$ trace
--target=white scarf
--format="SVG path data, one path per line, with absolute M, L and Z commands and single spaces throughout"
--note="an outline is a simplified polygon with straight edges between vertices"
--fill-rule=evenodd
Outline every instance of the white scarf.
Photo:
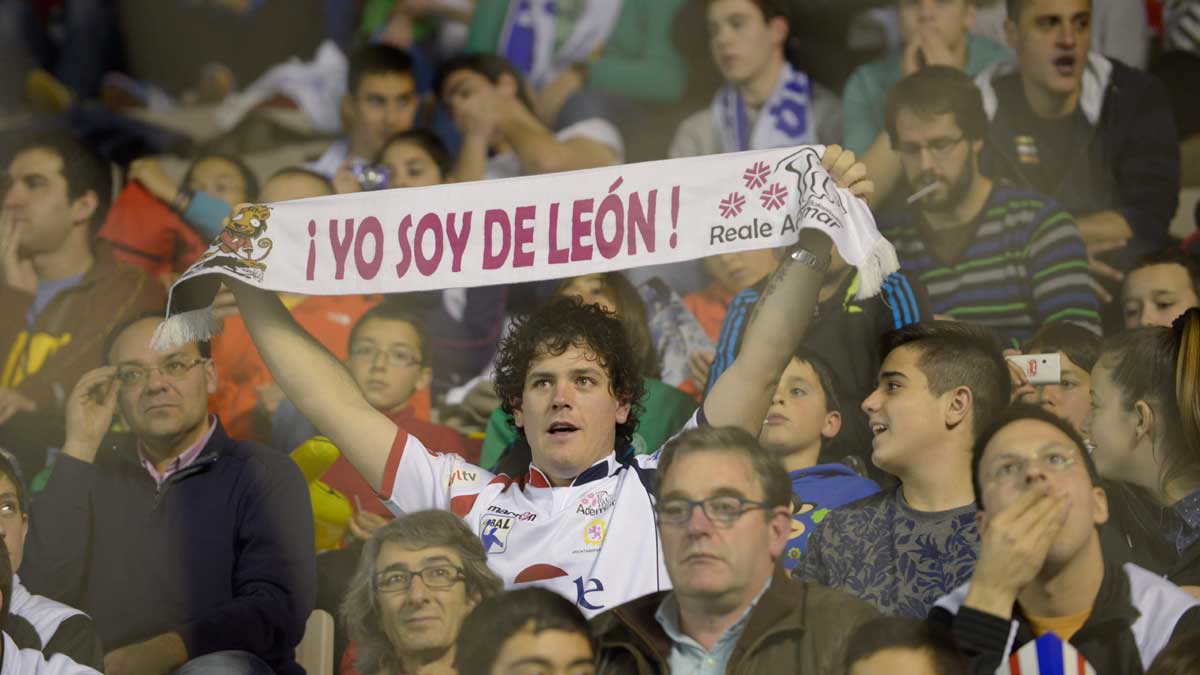
M 498 51 L 526 75 L 532 87 L 538 89 L 553 81 L 559 74 L 574 64 L 588 61 L 596 50 L 603 47 L 616 24 L 621 10 L 622 0 L 588 0 L 576 21 L 572 33 L 555 54 L 554 50 L 556 33 L 556 0 L 510 0 L 508 13 L 502 32 Z
M 751 129 L 743 97 L 734 85 L 727 83 L 718 91 L 711 105 L 712 116 L 720 137 L 723 152 L 769 149 L 816 143 L 816 133 L 812 104 L 812 84 L 806 75 L 785 62 L 779 78 L 769 98 L 765 103 Z
M 264 289 L 312 295 L 338 295 L 410 292 L 534 281 L 686 261 L 714 255 L 793 244 L 799 228 L 815 228 L 828 233 L 846 261 L 860 269 L 859 297 L 876 295 L 885 276 L 899 269 L 893 248 L 879 233 L 867 205 L 836 185 L 821 165 L 819 145 L 638 163 L 556 174 L 332 196 L 242 207 L 230 219 L 208 250 L 173 286 L 158 346 L 211 337 L 213 326 L 208 308 L 224 275 Z

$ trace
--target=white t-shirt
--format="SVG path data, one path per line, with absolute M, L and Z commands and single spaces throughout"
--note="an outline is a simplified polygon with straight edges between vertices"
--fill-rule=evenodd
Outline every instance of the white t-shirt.
M 488 555 L 488 565 L 509 588 L 533 585 L 547 588 L 570 599 L 589 617 L 638 597 L 670 588 L 653 511 L 653 483 L 660 453 L 638 456 L 629 464 L 620 464 L 612 453 L 580 474 L 570 486 L 553 488 L 546 476 L 531 464 L 529 474 L 516 478 L 493 474 L 455 455 L 434 452 L 400 428 L 393 443 L 383 479 L 389 508 L 398 514 L 430 509 L 447 509 L 461 517 L 480 538 Z M 692 428 L 703 422 L 699 410 L 683 428 Z
M 619 164 L 624 161 L 624 150 L 623 141 L 619 131 L 613 124 L 603 118 L 593 117 L 570 125 L 555 133 L 555 138 L 560 142 L 576 138 L 581 138 L 596 141 L 609 147 L 615 155 L 615 162 Z M 494 155 L 488 160 L 485 175 L 487 179 L 507 178 L 525 175 L 518 156 L 514 151 Z

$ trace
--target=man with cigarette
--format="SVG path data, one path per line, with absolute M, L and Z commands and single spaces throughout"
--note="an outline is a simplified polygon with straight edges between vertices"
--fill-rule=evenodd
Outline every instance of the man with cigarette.
M 1071 321 L 1099 332 L 1099 302 L 1089 280 L 1087 250 L 1072 217 L 1050 198 L 1029 190 L 998 184 L 979 173 L 979 158 L 988 126 L 980 93 L 968 76 L 954 68 L 933 65 L 901 80 L 888 98 L 886 130 L 910 184 L 916 189 L 904 211 L 883 214 L 881 228 L 895 247 L 903 270 L 927 286 L 934 312 L 945 317 L 986 325 L 1014 345 L 1027 341 L 1040 326 L 1056 321 Z

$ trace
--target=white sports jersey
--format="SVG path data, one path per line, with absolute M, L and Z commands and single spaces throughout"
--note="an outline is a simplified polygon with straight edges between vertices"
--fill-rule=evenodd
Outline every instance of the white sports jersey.
M 544 474 L 531 464 L 529 474 L 517 478 L 489 473 L 456 455 L 432 452 L 416 438 L 399 429 L 385 469 L 383 486 L 391 486 L 388 507 L 400 514 L 435 508 L 452 510 L 479 536 L 488 555 L 488 564 L 508 588 L 535 585 L 548 588 L 574 601 L 587 617 L 644 595 L 670 588 L 654 518 L 652 490 L 659 454 L 638 456 L 628 464 L 621 464 L 612 453 L 580 474 L 570 486 L 553 488 Z M 700 416 L 699 410 L 684 428 L 696 427 Z

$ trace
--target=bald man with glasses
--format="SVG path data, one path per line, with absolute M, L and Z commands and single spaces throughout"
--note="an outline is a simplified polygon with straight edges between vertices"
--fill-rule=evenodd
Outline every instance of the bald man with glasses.
M 285 455 L 251 443 L 230 438 L 215 415 L 208 413 L 208 398 L 217 388 L 217 371 L 206 344 L 189 343 L 167 352 L 154 352 L 147 346 L 162 317 L 149 315 L 118 326 L 108 337 L 105 365 L 82 376 L 66 401 L 67 435 L 45 489 L 34 502 L 22 578 L 32 591 L 80 608 L 92 616 L 105 651 L 105 673 L 303 673 L 293 656 L 316 596 L 314 531 L 307 485 L 298 467 Z M 108 433 L 117 411 L 129 434 Z

